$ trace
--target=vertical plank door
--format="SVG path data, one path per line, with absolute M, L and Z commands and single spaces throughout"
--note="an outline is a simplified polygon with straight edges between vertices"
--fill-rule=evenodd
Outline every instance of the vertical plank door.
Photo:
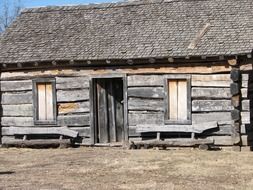
M 123 80 L 121 78 L 117 78 L 114 83 L 115 99 L 115 107 L 116 115 L 115 117 L 116 121 L 116 126 L 117 142 L 122 142 L 124 138 L 123 139 L 124 123 L 124 113 L 123 92 Z
M 108 123 L 107 104 L 107 99 L 106 84 L 105 80 L 101 79 L 97 79 L 97 103 L 98 127 L 97 125 L 98 130 L 99 142 L 102 143 L 107 143 L 109 142 L 108 127 Z

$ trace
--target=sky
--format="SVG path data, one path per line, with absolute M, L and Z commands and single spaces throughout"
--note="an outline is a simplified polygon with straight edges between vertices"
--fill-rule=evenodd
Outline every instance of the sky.
M 96 3 L 111 2 L 115 2 L 118 0 L 21 0 L 23 7 L 27 8 L 32 7 L 48 6 L 57 5 L 70 5 L 85 4 Z

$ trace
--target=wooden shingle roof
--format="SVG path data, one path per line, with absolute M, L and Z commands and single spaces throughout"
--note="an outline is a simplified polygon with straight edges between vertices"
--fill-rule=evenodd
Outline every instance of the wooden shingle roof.
M 238 55 L 251 53 L 253 48 L 253 0 L 147 0 L 140 1 L 92 5 L 35 8 L 24 10 L 14 23 L 5 31 L 0 41 L 0 63 L 20 63 L 37 61 L 62 60 L 90 60 L 113 59 L 128 59 L 158 57 L 212 56 L 223 55 Z

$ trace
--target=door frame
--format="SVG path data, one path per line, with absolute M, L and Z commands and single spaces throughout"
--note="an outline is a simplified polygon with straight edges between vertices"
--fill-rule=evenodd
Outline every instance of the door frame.
M 90 133 L 91 145 L 98 143 L 97 140 L 96 118 L 97 117 L 96 110 L 94 107 L 96 105 L 95 100 L 96 102 L 95 95 L 95 89 L 94 87 L 96 78 L 97 79 L 105 79 L 122 78 L 123 84 L 123 116 L 124 116 L 123 120 L 124 126 L 123 135 L 123 139 L 122 143 L 124 143 L 128 142 L 129 131 L 128 124 L 128 112 L 127 93 L 127 78 L 126 74 L 105 74 L 103 75 L 98 75 L 90 76 L 89 84 L 90 88 Z

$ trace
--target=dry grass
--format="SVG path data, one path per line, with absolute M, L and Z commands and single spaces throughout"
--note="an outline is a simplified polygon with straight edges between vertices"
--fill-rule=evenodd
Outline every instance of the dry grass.
M 55 149 L 6 149 L 2 148 L 0 151 L 0 189 L 40 189 L 44 190 L 49 189 L 120 189 L 124 190 L 133 189 L 195 189 L 237 189 L 248 190 L 253 189 L 253 153 L 249 152 L 211 151 L 208 152 L 204 151 L 185 149 L 187 150 L 123 150 L 119 148 L 99 148 Z

